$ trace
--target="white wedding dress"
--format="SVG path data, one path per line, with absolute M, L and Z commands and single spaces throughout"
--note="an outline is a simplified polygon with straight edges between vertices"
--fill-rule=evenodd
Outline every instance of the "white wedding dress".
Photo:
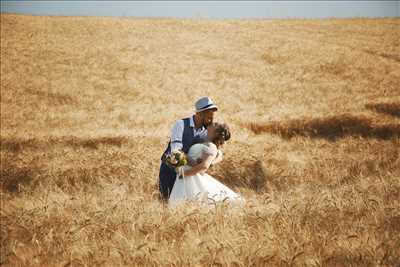
M 206 173 L 199 173 L 192 176 L 186 176 L 182 178 L 177 177 L 170 195 L 168 203 L 171 206 L 175 206 L 176 204 L 183 203 L 190 201 L 198 202 L 202 204 L 214 204 L 219 201 L 227 201 L 231 203 L 244 203 L 244 198 L 211 176 Z M 217 148 L 214 143 L 207 142 L 209 143 L 197 144 L 193 145 L 189 150 L 187 156 L 192 160 L 196 162 L 197 160 L 202 158 L 203 154 L 206 153 L 215 156 L 217 153 Z M 189 165 L 182 167 L 187 170 L 191 168 Z

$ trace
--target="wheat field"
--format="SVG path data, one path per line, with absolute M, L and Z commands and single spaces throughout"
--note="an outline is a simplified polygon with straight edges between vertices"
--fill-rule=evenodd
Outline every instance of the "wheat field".
M 12 266 L 400 266 L 400 19 L 258 20 L 230 20 L 87 17 L 59 17 L 1 14 L 1 266 Z M 200 96 L 210 96 L 220 107 L 215 120 L 229 123 L 233 138 L 224 146 L 225 161 L 209 169 L 209 173 L 248 199 L 246 207 L 238 208 L 219 203 L 209 209 L 193 206 L 176 209 L 164 207 L 158 199 L 158 173 L 161 154 L 167 143 L 170 129 L 175 120 L 192 114 L 193 103 Z

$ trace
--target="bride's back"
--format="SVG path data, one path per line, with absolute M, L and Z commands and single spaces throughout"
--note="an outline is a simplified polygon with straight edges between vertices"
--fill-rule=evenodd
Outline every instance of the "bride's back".
M 212 151 L 214 149 L 213 145 L 216 146 L 213 144 L 208 142 L 206 143 L 200 143 L 192 145 L 189 150 L 187 155 L 191 160 L 196 161 L 202 158 L 203 157 L 203 153 Z

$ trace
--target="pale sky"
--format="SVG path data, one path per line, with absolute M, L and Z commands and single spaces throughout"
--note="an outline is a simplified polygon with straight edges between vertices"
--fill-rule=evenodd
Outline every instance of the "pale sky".
M 384 1 L 273 1 L 77 1 L 1 1 L 1 12 L 12 13 L 21 13 L 39 15 L 93 16 L 124 16 L 147 17 L 167 17 L 190 18 L 196 17 L 211 18 L 325 18 L 336 17 L 340 18 L 353 17 L 399 17 L 400 13 L 400 0 Z

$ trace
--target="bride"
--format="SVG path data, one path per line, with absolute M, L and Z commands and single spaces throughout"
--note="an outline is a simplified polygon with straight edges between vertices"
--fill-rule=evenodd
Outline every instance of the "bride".
M 194 201 L 206 204 L 211 204 L 218 201 L 241 202 L 245 200 L 242 197 L 214 178 L 206 173 L 211 164 L 216 164 L 222 160 L 222 153 L 219 149 L 225 142 L 229 140 L 231 135 L 228 127 L 226 124 L 214 123 L 207 127 L 207 141 L 204 143 L 195 144 L 190 147 L 187 156 L 189 164 L 182 167 L 181 168 L 173 186 L 169 199 L 168 204 L 172 206 L 181 203 L 188 201 Z

